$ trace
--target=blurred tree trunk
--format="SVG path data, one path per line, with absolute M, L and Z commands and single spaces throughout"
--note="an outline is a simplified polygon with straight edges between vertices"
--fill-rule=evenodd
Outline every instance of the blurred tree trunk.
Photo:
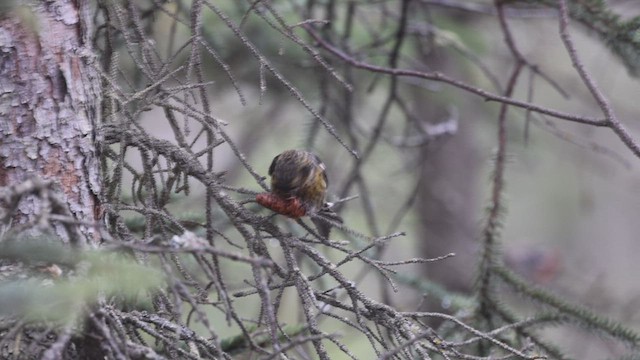
M 31 7 L 16 7 L 0 14 L 0 136 L 0 186 L 14 186 L 32 177 L 52 181 L 75 219 L 85 223 L 79 227 L 86 244 L 97 244 L 98 236 L 92 224 L 99 220 L 98 195 L 100 191 L 99 166 L 95 141 L 95 130 L 100 120 L 100 104 L 101 96 L 99 75 L 91 64 L 94 59 L 91 42 L 93 37 L 91 10 L 87 1 L 56 0 L 35 2 Z M 39 212 L 41 205 L 35 195 L 22 200 L 16 211 L 13 224 L 26 222 Z M 55 229 L 58 236 L 68 242 L 70 236 L 59 223 Z
M 14 211 L 11 226 L 39 219 L 38 223 L 51 221 L 57 238 L 78 246 L 99 244 L 99 234 L 94 225 L 100 220 L 98 196 L 100 192 L 99 161 L 96 146 L 96 130 L 100 122 L 101 80 L 93 64 L 95 58 L 92 48 L 93 33 L 91 11 L 88 1 L 57 0 L 48 1 L 35 1 L 28 7 L 5 8 L 0 17 L 0 187 L 10 187 L 28 183 L 42 185 L 43 181 L 51 182 L 50 190 L 62 204 L 43 200 L 42 192 L 23 197 Z M 84 329 L 84 337 L 76 339 L 73 352 L 67 347 L 51 346 L 46 352 L 47 342 L 68 340 L 71 333 L 67 331 L 55 335 L 53 331 L 39 341 L 42 350 L 26 349 L 22 340 L 0 350 L 2 359 L 20 358 L 40 353 L 43 359 L 75 358 L 92 359 L 104 358 L 105 354 L 101 349 L 98 333 L 89 321 Z M 63 212 L 80 224 L 73 236 L 63 224 L 51 218 L 50 210 L 67 206 Z M 15 266 L 1 267 L 15 273 L 25 271 L 18 262 Z M 25 329 L 20 337 L 27 339 L 38 335 L 31 329 Z M 27 235 L 39 235 L 39 225 L 27 230 Z M 0 274 L 10 279 L 14 274 Z
M 456 257 L 422 267 L 425 278 L 443 285 L 450 291 L 469 292 L 472 288 L 477 265 L 477 198 L 479 162 L 477 151 L 476 127 L 479 125 L 475 119 L 466 119 L 463 114 L 458 124 L 458 132 L 452 137 L 439 142 L 433 146 L 424 148 L 421 156 L 427 163 L 422 168 L 423 185 L 418 194 L 418 210 L 424 240 L 419 243 L 419 250 L 422 257 L 431 258 L 454 252 Z M 449 50 L 443 52 L 438 46 L 421 60 L 431 67 L 448 74 L 461 74 L 460 63 Z M 437 122 L 442 121 L 449 116 L 446 108 L 432 99 L 421 98 L 416 101 L 416 112 L 424 115 L 428 121 Z M 460 114 L 469 113 L 463 106 L 473 106 L 466 102 L 458 109 Z M 465 20 L 463 15 L 456 18 L 456 23 L 463 24 Z M 428 306 L 441 305 L 427 302 Z
M 479 164 L 476 154 L 476 141 L 473 130 L 475 125 L 463 119 L 456 134 L 435 149 L 425 149 L 426 154 L 421 157 L 428 162 L 423 168 L 424 185 L 419 191 L 418 204 L 422 235 L 419 249 L 422 257 L 431 258 L 454 252 L 456 256 L 447 260 L 423 267 L 425 277 L 431 281 L 444 285 L 447 289 L 462 292 L 469 292 L 472 288 L 477 265 L 477 219 L 475 218 L 477 206 L 477 180 Z M 428 102 L 421 102 L 419 107 L 429 107 Z

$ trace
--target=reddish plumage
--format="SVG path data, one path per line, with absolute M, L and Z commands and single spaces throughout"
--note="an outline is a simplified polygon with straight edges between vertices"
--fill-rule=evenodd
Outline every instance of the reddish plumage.
M 256 202 L 265 207 L 275 212 L 288 217 L 296 219 L 306 215 L 306 209 L 298 197 L 292 197 L 285 199 L 272 193 L 261 193 L 256 196 Z
M 304 208 L 307 215 L 316 213 L 324 206 L 326 193 L 328 184 L 325 165 L 322 162 L 315 154 L 301 150 L 286 150 L 274 158 L 269 168 L 269 174 L 271 177 L 271 192 L 275 195 L 283 199 L 298 199 Z
M 342 219 L 329 208 L 325 201 L 328 183 L 325 165 L 317 155 L 303 150 L 286 150 L 275 157 L 268 170 L 271 180 L 271 192 L 258 194 L 255 201 L 277 213 L 296 219 L 305 216 L 310 216 L 312 221 L 318 230 L 318 234 L 323 238 L 328 238 L 331 227 L 330 221 L 342 223 Z

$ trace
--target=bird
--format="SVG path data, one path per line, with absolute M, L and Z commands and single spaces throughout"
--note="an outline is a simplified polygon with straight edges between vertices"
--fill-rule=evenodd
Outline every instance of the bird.
M 342 219 L 330 209 L 330 205 L 326 201 L 327 188 L 329 184 L 325 165 L 317 155 L 304 150 L 290 149 L 275 156 L 268 170 L 268 174 L 271 178 L 271 192 L 258 194 L 255 199 L 259 204 L 285 216 L 295 219 L 305 216 L 310 216 L 318 231 L 322 237 L 327 238 L 331 228 L 330 220 L 336 222 L 342 223 Z

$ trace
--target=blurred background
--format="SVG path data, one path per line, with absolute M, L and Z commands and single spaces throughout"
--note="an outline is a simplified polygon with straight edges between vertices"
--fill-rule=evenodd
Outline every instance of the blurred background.
M 303 148 L 315 152 L 327 164 L 331 201 L 357 196 L 336 206 L 348 227 L 374 237 L 402 230 L 406 235 L 371 253 L 388 261 L 457 254 L 452 258 L 427 264 L 398 266 L 398 294 L 374 273 L 352 264 L 354 277 L 368 294 L 403 310 L 449 311 L 456 295 L 472 296 L 478 271 L 479 255 L 494 171 L 499 104 L 446 84 L 410 77 L 395 78 L 357 69 L 323 50 L 298 24 L 306 19 L 323 20 L 313 28 L 320 38 L 354 58 L 375 65 L 441 73 L 497 95 L 503 92 L 515 63 L 492 1 L 326 1 L 215 1 L 216 5 L 239 27 L 247 42 L 238 37 L 214 11 L 203 12 L 203 35 L 212 45 L 212 53 L 205 54 L 212 115 L 226 122 L 225 130 L 256 172 L 265 178 L 272 158 L 287 148 Z M 640 208 L 640 162 L 610 129 L 593 127 L 511 108 L 507 116 L 508 143 L 500 251 L 506 265 L 529 281 L 639 331 L 640 283 L 637 279 L 640 224 L 636 217 Z M 602 118 L 603 114 L 574 69 L 559 36 L 557 10 L 543 1 L 511 2 L 505 17 L 517 48 L 530 66 L 524 68 L 512 97 L 580 116 Z M 590 22 L 577 13 L 569 28 L 581 60 L 634 138 L 640 136 L 638 127 L 640 86 L 629 64 L 614 50 L 616 37 L 604 38 L 601 22 Z M 571 326 L 547 327 L 542 334 L 575 359 L 595 359 L 622 356 L 626 349 L 618 342 Z M 167 3 L 152 24 L 159 53 L 172 54 L 190 35 L 186 28 L 178 26 L 168 14 L 181 14 L 183 3 Z M 255 181 L 227 146 L 215 151 L 214 170 L 226 171 L 225 184 L 260 192 Z M 163 109 L 150 108 L 140 122 L 152 135 L 172 140 L 171 126 L 162 120 Z M 607 19 L 624 22 L 640 14 L 638 1 L 607 1 Z M 198 212 L 204 204 L 201 188 L 194 187 L 189 197 L 176 200 L 171 206 L 180 213 Z M 531 314 L 537 307 L 505 289 L 503 300 L 520 314 Z M 323 66 L 274 23 L 281 21 L 324 58 L 328 66 Z M 228 269 L 231 288 L 241 289 L 250 270 Z M 346 342 L 359 357 L 372 356 L 365 339 L 355 338 Z M 350 240 L 354 249 L 366 246 L 364 241 L 335 230 L 333 238 Z M 304 233 L 294 222 L 277 216 L 274 221 L 294 232 Z M 190 139 L 196 139 L 195 125 L 188 118 L 181 123 Z M 307 105 L 335 129 L 340 141 L 308 110 Z M 299 315 L 294 311 L 280 316 L 295 324 Z M 296 307 L 296 293 L 286 294 L 289 306 Z M 252 199 L 250 194 L 231 193 L 238 200 Z M 262 65 L 251 52 L 254 47 L 265 59 Z M 257 299 L 241 299 L 248 307 L 257 305 Z M 335 328 L 348 334 L 350 330 L 336 322 Z M 362 156 L 358 161 L 346 148 L 355 150 Z M 265 216 L 270 211 L 248 203 Z M 300 92 L 294 94 L 278 76 Z M 350 91 L 336 77 L 353 86 Z M 140 156 L 128 154 L 133 164 Z M 185 60 L 188 52 L 176 53 Z

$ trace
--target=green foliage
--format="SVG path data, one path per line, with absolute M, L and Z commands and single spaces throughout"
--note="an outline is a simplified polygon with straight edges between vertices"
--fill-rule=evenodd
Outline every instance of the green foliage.
M 570 320 L 587 329 L 605 334 L 625 342 L 630 346 L 637 347 L 640 345 L 640 334 L 639 334 L 617 322 L 602 316 L 593 311 L 574 303 L 569 302 L 543 289 L 528 283 L 509 270 L 503 267 L 499 267 L 494 270 L 498 276 L 518 294 L 543 305 L 554 308 L 569 317 Z
M 163 277 L 158 269 L 138 264 L 131 256 L 105 251 L 73 249 L 53 242 L 40 239 L 23 239 L 4 242 L 0 247 L 0 258 L 21 263 L 36 269 L 45 269 L 53 266 L 64 269 L 61 275 L 46 276 L 47 272 L 34 271 L 41 276 L 22 279 L 12 279 L 0 283 L 0 313 L 4 316 L 20 316 L 32 321 L 52 321 L 62 323 L 73 322 L 88 307 L 103 299 L 116 300 L 138 308 L 150 308 L 150 298 L 146 291 L 163 286 Z
M 614 13 L 606 2 L 602 0 L 587 0 L 583 1 L 567 1 L 569 8 L 571 18 L 579 22 L 590 30 L 595 31 L 601 39 L 623 63 L 632 76 L 637 77 L 640 75 L 640 17 L 635 17 L 629 20 L 623 20 L 620 15 Z M 528 0 L 524 1 L 510 1 L 510 3 L 527 3 L 544 5 L 555 8 L 557 5 L 557 0 Z
M 581 3 L 574 4 L 570 6 L 571 16 L 578 21 L 589 28 L 596 31 L 602 39 L 622 61 L 632 75 L 637 77 L 640 73 L 640 16 L 624 22 L 619 15 L 613 13 L 605 2 L 600 0 L 592 0 Z
M 402 273 L 393 274 L 393 279 L 409 286 L 419 291 L 427 296 L 437 298 L 441 303 L 444 308 L 449 309 L 453 312 L 468 310 L 476 306 L 476 301 L 472 298 L 459 293 L 452 292 L 448 290 L 443 286 L 435 282 Z
M 22 262 L 27 264 L 46 263 L 54 263 L 59 265 L 70 266 L 77 264 L 80 260 L 79 249 L 62 246 L 60 243 L 49 240 L 44 237 L 20 237 L 16 239 L 7 239 L 0 243 L 0 259 L 5 259 Z

